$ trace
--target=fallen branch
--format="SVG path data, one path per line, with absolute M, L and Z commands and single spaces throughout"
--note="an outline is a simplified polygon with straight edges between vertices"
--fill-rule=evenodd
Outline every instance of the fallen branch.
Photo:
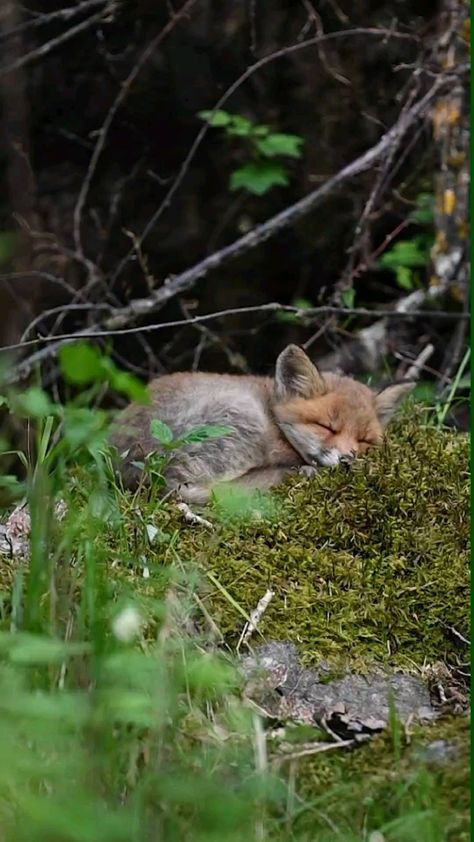
M 214 528 L 211 522 L 197 514 L 193 512 L 189 506 L 184 502 L 180 502 L 176 504 L 178 509 L 183 515 L 184 520 L 188 525 L 193 526 L 203 526 L 211 530 Z
M 355 27 L 334 32 L 318 34 L 317 36 L 289 45 L 264 56 L 246 69 L 224 92 L 212 110 L 212 114 L 223 107 L 233 94 L 253 75 L 269 64 L 277 60 L 314 46 L 320 47 L 323 42 L 360 36 L 383 37 L 385 44 L 392 38 L 405 40 L 418 41 L 417 36 L 409 33 L 400 32 L 390 29 L 367 27 Z M 192 161 L 209 129 L 209 125 L 205 123 L 198 133 L 189 150 L 176 177 L 159 206 L 141 232 L 140 236 L 136 238 L 136 245 L 141 247 L 145 239 L 151 232 L 159 219 L 168 206 L 184 179 Z M 120 262 L 112 277 L 114 283 L 135 252 L 135 245 L 124 257 Z
M 174 278 L 168 278 L 161 287 L 145 298 L 132 300 L 127 306 L 119 309 L 101 324 L 96 324 L 76 333 L 47 339 L 54 339 L 51 344 L 37 352 L 18 366 L 16 372 L 12 374 L 10 382 L 23 378 L 31 371 L 32 366 L 54 355 L 63 344 L 79 338 L 94 337 L 153 329 L 158 326 L 121 329 L 130 322 L 159 310 L 171 299 L 193 287 L 196 282 L 229 261 L 241 256 L 269 239 L 285 228 L 293 224 L 311 211 L 325 198 L 343 185 L 348 180 L 366 171 L 376 164 L 393 144 L 399 145 L 406 133 L 415 121 L 424 114 L 440 91 L 450 82 L 450 76 L 437 77 L 431 88 L 422 98 L 403 114 L 391 129 L 385 133 L 377 144 L 304 198 L 246 234 L 231 244 L 214 253 Z M 437 296 L 438 292 L 431 289 L 427 291 L 419 290 L 402 299 L 393 310 L 387 311 L 384 315 L 409 313 L 410 317 L 415 315 L 415 310 L 426 300 Z M 373 317 L 374 313 L 368 310 L 322 307 L 307 311 L 307 315 L 336 312 L 344 314 L 366 315 Z M 276 304 L 269 304 L 259 309 L 289 309 Z M 377 339 L 377 330 L 374 326 L 365 330 L 372 331 L 371 339 Z M 178 326 L 180 322 L 172 322 L 167 326 Z M 183 320 L 190 325 L 192 320 Z M 377 323 L 379 333 L 381 323 Z M 462 317 L 467 314 L 455 314 Z M 203 321 L 205 317 L 196 317 Z
M 115 327 L 119 327 L 131 320 L 155 312 L 171 299 L 193 287 L 196 282 L 231 260 L 241 256 L 260 245 L 286 228 L 294 224 L 316 208 L 327 196 L 333 193 L 349 180 L 365 172 L 378 163 L 387 151 L 399 146 L 408 131 L 415 121 L 423 116 L 441 90 L 452 81 L 450 76 L 443 76 L 436 79 L 430 90 L 402 115 L 392 128 L 385 133 L 377 144 L 349 164 L 305 197 L 233 242 L 203 260 L 188 270 L 173 278 L 168 278 L 160 288 L 146 298 L 136 299 L 117 313 Z
M 384 310 L 370 310 L 366 308 L 347 308 L 330 305 L 313 308 L 303 309 L 290 305 L 283 305 L 276 302 L 224 310 L 177 320 L 127 328 L 110 328 L 109 325 L 115 323 L 116 315 L 104 320 L 103 327 L 94 326 L 72 333 L 48 336 L 2 347 L 0 351 L 8 354 L 43 343 L 47 343 L 45 347 L 36 352 L 18 364 L 7 379 L 8 383 L 16 382 L 28 376 L 34 366 L 55 355 L 63 345 L 82 339 L 95 339 L 159 331 L 171 328 L 190 326 L 233 315 L 273 313 L 291 313 L 304 319 L 304 323 L 308 324 L 327 315 L 354 316 L 377 319 L 375 324 L 361 331 L 355 343 L 362 342 L 362 336 L 368 352 L 377 343 L 386 329 L 386 318 L 395 317 L 403 319 L 422 318 L 433 318 L 445 320 L 456 320 L 469 319 L 469 313 L 463 312 L 410 308 L 415 300 L 421 303 L 435 299 L 443 294 L 439 288 L 433 288 L 410 295 L 396 303 L 393 308 Z M 423 299 L 417 296 L 423 292 Z
M 293 761 L 300 758 L 314 755 L 320 753 L 335 750 L 355 747 L 361 742 L 354 739 L 349 739 L 336 742 L 324 742 L 314 743 L 307 747 L 300 750 L 285 754 L 282 750 L 272 757 L 272 760 L 284 761 Z M 367 735 L 366 740 L 371 738 Z

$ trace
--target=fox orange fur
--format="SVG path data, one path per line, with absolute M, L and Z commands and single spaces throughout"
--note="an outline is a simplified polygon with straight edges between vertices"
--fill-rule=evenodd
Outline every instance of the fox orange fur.
M 201 373 L 177 373 L 159 377 L 150 384 L 151 405 L 131 404 L 118 418 L 112 441 L 121 455 L 121 472 L 125 486 L 132 487 L 140 480 L 141 470 L 132 464 L 160 448 L 159 442 L 151 436 L 150 423 L 154 418 L 166 422 L 177 439 L 199 426 L 208 424 L 229 426 L 233 430 L 223 437 L 185 446 L 175 451 L 165 471 L 168 486 L 177 490 L 184 500 L 197 503 L 206 502 L 216 484 L 233 480 L 252 488 L 266 489 L 278 483 L 288 473 L 299 472 L 309 475 L 321 468 L 349 462 L 356 456 L 381 443 L 385 426 L 406 394 L 413 388 L 414 383 L 401 383 L 390 386 L 377 393 L 351 378 L 333 373 L 321 373 L 300 347 L 290 345 L 278 356 L 274 378 L 254 376 Z

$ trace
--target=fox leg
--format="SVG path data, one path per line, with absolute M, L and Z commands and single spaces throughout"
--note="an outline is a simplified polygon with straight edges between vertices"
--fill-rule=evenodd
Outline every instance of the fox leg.
M 311 477 L 317 473 L 317 469 L 307 465 L 289 466 L 254 468 L 233 480 L 220 483 L 215 482 L 208 486 L 194 484 L 182 484 L 177 490 L 181 499 L 190 504 L 203 505 L 208 502 L 212 494 L 213 487 L 217 485 L 230 487 L 234 486 L 246 488 L 250 490 L 267 490 L 283 481 L 284 478 L 290 475 L 300 474 L 307 477 Z
M 250 470 L 246 473 L 232 480 L 219 483 L 215 481 L 208 486 L 193 484 L 182 484 L 176 488 L 179 497 L 188 504 L 203 505 L 208 502 L 212 494 L 212 490 L 217 486 L 223 487 L 227 486 L 230 488 L 233 486 L 242 487 L 255 490 L 266 490 L 282 481 L 284 477 L 291 473 L 297 472 L 298 468 L 285 467 L 269 468 L 255 468 Z
M 251 489 L 264 491 L 278 484 L 287 476 L 291 474 L 298 473 L 298 467 L 284 466 L 279 467 L 272 467 L 256 468 L 252 469 L 245 474 L 239 477 L 235 480 L 235 484 L 241 486 Z

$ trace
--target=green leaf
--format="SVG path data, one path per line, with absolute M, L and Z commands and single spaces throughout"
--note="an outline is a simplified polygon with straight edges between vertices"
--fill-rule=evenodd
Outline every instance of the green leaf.
M 85 385 L 103 379 L 104 368 L 102 356 L 99 350 L 94 346 L 87 342 L 80 341 L 76 343 L 67 345 L 62 348 L 59 355 L 61 369 L 66 379 L 75 384 L 80 385 Z
M 423 267 L 427 264 L 429 257 L 428 249 L 426 244 L 415 238 L 411 240 L 403 240 L 396 243 L 394 247 L 385 253 L 380 260 L 380 266 L 396 270 L 399 266 L 410 267 Z
M 25 491 L 25 485 L 22 481 L 21 483 L 16 476 L 11 474 L 0 474 L 0 488 L 9 493 L 16 496 L 20 496 Z
M 75 449 L 85 446 L 90 453 L 106 446 L 107 436 L 106 424 L 107 418 L 106 413 L 100 410 L 81 407 L 68 406 L 65 410 L 63 432 L 63 436 L 70 448 Z
M 311 309 L 313 305 L 310 300 L 303 297 L 295 297 L 292 302 L 292 306 L 296 307 L 302 310 Z
M 345 307 L 350 309 L 354 307 L 355 295 L 355 291 L 353 288 L 349 288 L 342 291 L 341 300 Z
M 270 132 L 270 127 L 267 126 L 263 124 L 259 124 L 261 125 L 254 126 L 252 133 L 254 137 L 266 137 Z
M 293 312 L 279 311 L 276 315 L 277 320 L 285 322 L 298 322 L 301 318 L 301 313 Z M 296 297 L 292 300 L 291 305 L 300 309 L 301 310 L 305 310 L 310 308 L 313 306 L 311 301 L 303 297 Z
M 416 385 L 411 393 L 411 400 L 431 404 L 435 403 L 436 395 L 436 384 L 429 382 L 421 382 Z
M 180 441 L 184 444 L 199 443 L 211 439 L 219 438 L 230 435 L 234 432 L 234 428 L 226 426 L 212 425 L 204 425 L 204 426 L 196 428 L 184 436 Z
M 396 280 L 399 287 L 408 291 L 412 290 L 414 285 L 413 280 L 413 273 L 411 269 L 405 266 L 399 266 L 396 270 Z
M 416 203 L 416 207 L 410 214 L 408 218 L 420 224 L 431 224 L 434 219 L 434 195 L 427 193 L 421 193 L 417 196 Z
M 187 658 L 184 671 L 183 679 L 192 694 L 211 696 L 217 698 L 236 689 L 238 685 L 238 677 L 234 667 L 220 658 L 207 654 Z
M 241 136 L 246 137 L 252 134 L 254 127 L 251 121 L 246 118 L 239 115 L 231 115 L 231 122 L 226 128 L 226 133 L 230 136 Z
M 12 662 L 27 664 L 45 664 L 62 662 L 65 658 L 85 654 L 90 648 L 89 644 L 81 643 L 67 642 L 59 639 L 55 639 L 27 633 L 12 634 L 8 632 L 1 632 L 0 637 L 0 651 L 7 651 Z
M 263 195 L 275 186 L 287 186 L 289 182 L 287 171 L 282 165 L 272 161 L 261 161 L 245 165 L 232 173 L 230 184 L 230 190 L 235 191 L 242 188 L 256 195 Z
M 164 445 L 168 445 L 172 443 L 174 438 L 173 432 L 168 425 L 161 421 L 157 419 L 153 419 L 150 425 L 151 435 Z
M 51 401 L 49 397 L 45 391 L 39 387 L 31 387 L 19 395 L 15 400 L 17 410 L 24 416 L 29 417 L 41 418 L 52 415 L 56 413 L 56 407 Z
M 124 372 L 114 368 L 112 372 L 110 381 L 113 388 L 117 391 L 126 394 L 129 399 L 138 402 L 148 404 L 150 403 L 150 397 L 148 388 L 145 384 L 132 374 L 128 372 Z
M 303 138 L 296 135 L 278 133 L 274 133 L 256 141 L 255 144 L 261 154 L 267 157 L 271 157 L 280 155 L 295 158 L 301 157 L 302 151 L 302 146 L 304 142 Z
M 272 495 L 253 490 L 239 485 L 238 481 L 234 484 L 228 484 L 216 485 L 213 489 L 213 495 L 216 506 L 215 518 L 223 522 L 246 522 L 266 520 L 274 520 L 278 515 L 278 502 Z
M 233 118 L 229 113 L 223 110 L 209 111 L 211 110 L 204 110 L 197 113 L 199 117 L 213 127 L 224 127 L 229 125 Z

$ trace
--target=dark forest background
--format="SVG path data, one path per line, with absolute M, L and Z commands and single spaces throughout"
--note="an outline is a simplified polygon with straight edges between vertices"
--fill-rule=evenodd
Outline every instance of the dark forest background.
M 315 360 L 376 380 L 414 376 L 431 384 L 434 396 L 450 387 L 466 352 L 468 332 L 468 138 L 469 4 L 458 0 L 396 0 L 377 2 L 350 0 L 190 0 L 184 3 L 144 0 L 83 0 L 67 7 L 60 2 L 2 0 L 0 21 L 2 126 L 0 152 L 0 345 L 14 347 L 15 380 L 26 380 L 39 366 L 47 388 L 61 388 L 55 356 L 60 345 L 50 337 L 88 331 L 126 368 L 145 379 L 163 371 L 194 368 L 268 373 L 279 351 L 290 341 L 305 345 Z M 371 165 L 334 184 L 313 208 L 263 241 L 259 226 L 320 188 L 371 148 L 393 127 L 400 127 Z M 240 312 L 183 326 L 182 321 L 205 314 L 264 305 L 273 302 L 295 309 Z M 221 249 L 254 230 L 252 245 L 221 256 Z M 259 154 L 252 131 L 264 124 L 271 150 Z M 216 253 L 215 262 L 183 279 L 180 275 Z M 244 169 L 244 186 L 230 190 L 231 180 Z M 219 106 L 221 118 L 198 116 Z M 167 329 L 135 330 L 171 322 Z M 245 120 L 231 124 L 229 114 Z

